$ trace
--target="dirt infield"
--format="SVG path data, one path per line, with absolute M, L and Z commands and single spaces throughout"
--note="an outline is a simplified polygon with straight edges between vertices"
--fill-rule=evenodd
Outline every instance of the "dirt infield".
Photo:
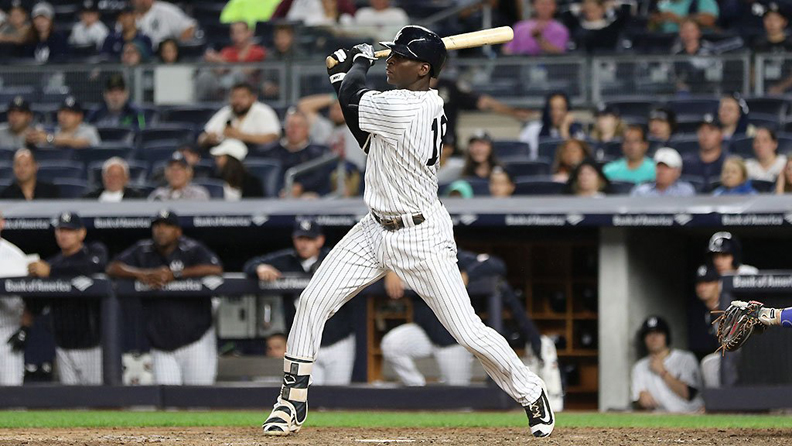
M 307 428 L 296 436 L 285 438 L 264 437 L 257 428 L 218 428 L 207 427 L 203 428 L 161 428 L 49 429 L 0 429 L 0 446 L 61 446 L 128 445 L 187 446 L 304 445 L 312 446 L 429 444 L 436 445 L 524 445 L 533 440 L 527 429 L 505 428 L 461 428 L 457 429 L 439 428 L 404 429 L 338 428 Z M 792 431 L 772 429 L 605 429 L 570 429 L 558 428 L 552 437 L 541 441 L 541 445 L 604 445 L 608 446 L 631 445 L 764 445 L 792 444 Z

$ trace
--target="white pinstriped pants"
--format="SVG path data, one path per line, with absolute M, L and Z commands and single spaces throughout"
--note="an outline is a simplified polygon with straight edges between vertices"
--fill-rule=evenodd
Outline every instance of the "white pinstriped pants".
M 349 385 L 351 381 L 355 359 L 356 336 L 352 334 L 347 337 L 329 346 L 320 347 L 312 370 L 311 381 L 312 385 L 317 386 L 340 386 Z
M 84 349 L 68 349 L 56 348 L 56 353 L 58 372 L 61 383 L 65 385 L 102 385 L 102 351 L 100 346 Z
M 19 323 L 15 325 L 0 326 L 0 386 L 18 386 L 23 384 L 24 378 L 24 354 L 20 352 L 14 352 L 11 347 L 7 342 L 10 336 L 14 334 L 19 328 Z
M 389 270 L 395 272 L 404 283 L 422 297 L 455 340 L 478 358 L 489 375 L 507 394 L 524 406 L 536 401 L 541 394 L 541 380 L 524 365 L 502 336 L 484 324 L 474 311 L 456 263 L 456 249 L 450 215 L 438 200 L 431 208 L 423 210 L 425 221 L 419 225 L 406 227 L 396 231 L 388 231 L 375 222 L 371 214 L 366 215 L 329 253 L 300 297 L 294 321 L 287 343 L 287 356 L 314 359 L 318 351 L 325 322 L 347 302 L 370 284 L 381 278 Z

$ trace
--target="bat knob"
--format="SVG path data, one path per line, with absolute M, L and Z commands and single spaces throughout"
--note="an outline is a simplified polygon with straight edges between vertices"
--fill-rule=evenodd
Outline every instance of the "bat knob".
M 327 69 L 330 69 L 337 65 L 337 60 L 330 56 L 329 55 L 326 59 L 326 65 Z

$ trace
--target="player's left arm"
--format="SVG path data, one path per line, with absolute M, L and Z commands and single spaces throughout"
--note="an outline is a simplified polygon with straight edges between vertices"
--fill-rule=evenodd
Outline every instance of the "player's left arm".
M 347 126 L 350 130 L 361 148 L 367 152 L 367 145 L 370 134 L 360 129 L 358 108 L 362 95 L 370 89 L 366 89 L 366 74 L 374 62 L 373 48 L 367 44 L 359 44 L 351 50 L 339 49 L 331 55 L 338 63 L 335 67 L 328 69 L 331 83 L 337 94 Z

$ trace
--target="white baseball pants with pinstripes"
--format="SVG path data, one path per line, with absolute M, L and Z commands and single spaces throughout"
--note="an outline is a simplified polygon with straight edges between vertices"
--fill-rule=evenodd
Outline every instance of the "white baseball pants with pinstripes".
M 454 241 L 452 221 L 444 206 L 438 201 L 430 208 L 422 211 L 426 220 L 419 225 L 410 225 L 399 230 L 389 231 L 381 227 L 369 213 L 331 250 L 300 297 L 294 321 L 287 343 L 287 356 L 315 360 L 326 321 L 364 288 L 381 278 L 389 270 L 394 271 L 407 286 L 421 296 L 456 341 L 478 358 L 489 375 L 506 393 L 523 406 L 533 403 L 541 396 L 541 379 L 524 365 L 502 336 L 484 324 L 474 311 L 456 263 L 456 246 Z

